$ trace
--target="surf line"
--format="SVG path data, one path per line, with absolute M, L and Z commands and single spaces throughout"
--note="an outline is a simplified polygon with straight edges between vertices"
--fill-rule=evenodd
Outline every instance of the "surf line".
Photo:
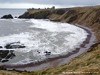
M 89 34 L 87 35 L 86 39 L 83 42 L 82 44 L 80 44 L 80 46 L 78 48 L 75 48 L 75 50 L 72 51 L 72 52 L 70 52 L 65 55 L 60 55 L 61 56 L 53 57 L 53 58 L 48 58 L 40 61 L 37 61 L 37 62 L 32 62 L 27 64 L 12 64 L 12 65 L 7 65 L 6 63 L 5 65 L 0 65 L 1 67 L 7 68 L 7 69 L 15 69 L 15 70 L 26 70 L 29 71 L 28 69 L 32 67 L 38 67 L 39 65 L 46 64 L 46 63 L 50 63 L 54 61 L 59 60 L 59 59 L 64 59 L 64 60 L 68 58 L 69 59 L 71 60 L 73 58 L 77 57 L 75 56 L 71 58 L 71 56 L 76 54 L 79 53 L 77 56 L 83 53 L 83 52 L 86 52 L 87 49 L 93 44 L 93 41 L 95 41 L 93 40 L 94 39 L 94 35 L 93 35 L 92 31 L 89 30 L 88 28 L 85 27 L 83 27 L 79 25 L 76 25 L 77 27 L 79 27 L 83 29 Z M 86 47 L 84 46 L 89 45 L 89 47 L 86 49 Z M 44 67 L 50 67 L 50 65 Z M 84 49 L 84 51 L 82 51 L 82 48 Z M 57 66 L 57 63 L 56 63 L 56 66 Z M 43 69 L 42 67 L 41 69 Z M 60 61 L 63 62 L 63 61 Z M 63 64 L 60 64 L 63 65 Z M 92 42 L 92 43 L 91 43 Z M 82 51 L 82 52 L 81 51 Z M 80 53 L 79 52 L 80 52 Z M 70 59 L 71 58 L 71 59 Z M 67 63 L 67 62 L 66 62 Z M 65 64 L 65 63 L 64 63 Z M 55 66 L 55 65 L 54 66 Z

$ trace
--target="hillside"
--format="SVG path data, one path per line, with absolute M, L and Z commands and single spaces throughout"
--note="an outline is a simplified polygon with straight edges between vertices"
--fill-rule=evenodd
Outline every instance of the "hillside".
M 43 19 L 49 19 L 53 21 L 67 22 L 68 23 L 75 24 L 79 24 L 87 27 L 91 29 L 94 33 L 96 37 L 96 41 L 94 45 L 92 45 L 90 49 L 89 48 L 88 52 L 81 55 L 73 59 L 72 60 L 72 61 L 67 64 L 60 66 L 52 68 L 41 70 L 40 71 L 26 72 L 27 71 L 22 72 L 16 71 L 16 74 L 19 75 L 19 74 L 24 75 L 99 75 L 100 73 L 100 6 L 91 6 L 89 7 L 80 7 L 59 9 L 28 9 L 23 15 L 19 16 L 19 18 L 23 18 L 30 19 L 28 18 Z M 15 74 L 15 71 L 2 71 L 4 70 L 0 71 L 0 75 L 13 75 L 14 72 Z M 78 74 L 73 74 L 75 73 L 67 74 L 63 74 L 66 72 L 81 72 Z
M 21 18 L 25 18 L 30 19 L 28 18 L 43 19 L 49 19 L 53 21 L 58 21 L 70 23 L 83 25 L 89 27 L 91 30 L 92 28 L 93 33 L 94 31 L 97 38 L 97 42 L 100 41 L 100 37 L 99 39 L 100 35 L 99 36 L 100 32 L 100 13 L 99 15 L 100 11 L 100 6 L 92 6 L 90 7 L 80 7 L 70 8 L 56 9 L 29 9 L 22 15 L 18 17 Z

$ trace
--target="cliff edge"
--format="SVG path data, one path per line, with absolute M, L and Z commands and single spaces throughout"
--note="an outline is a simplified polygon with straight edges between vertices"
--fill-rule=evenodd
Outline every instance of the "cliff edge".
M 66 22 L 69 23 L 82 25 L 88 27 L 94 32 L 97 39 L 96 42 L 100 41 L 100 6 L 89 6 L 87 7 L 81 7 L 69 8 L 55 9 L 28 9 L 24 14 L 19 16 L 19 18 L 24 18 L 31 19 L 29 18 L 42 19 L 48 19 L 54 21 Z

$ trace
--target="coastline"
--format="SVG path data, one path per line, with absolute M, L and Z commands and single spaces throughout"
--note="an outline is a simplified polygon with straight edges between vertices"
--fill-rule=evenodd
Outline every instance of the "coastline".
M 76 48 L 74 51 L 67 53 L 69 54 L 59 56 L 57 57 L 46 59 L 45 60 L 34 63 L 25 64 L 23 65 L 24 64 L 20 65 L 3 65 L 0 67 L 8 68 L 6 69 L 10 69 L 23 70 L 21 71 L 27 70 L 28 71 L 37 70 L 49 67 L 59 66 L 69 62 L 72 58 L 74 58 L 79 55 L 83 53 L 84 51 L 85 53 L 87 49 L 92 45 L 94 40 L 92 39 L 94 38 L 92 32 L 88 29 L 84 27 L 78 25 L 78 27 L 79 27 L 85 30 L 88 34 L 86 40 L 84 41 L 83 42 L 80 46 L 80 48 Z M 87 46 L 88 44 L 89 46 L 85 48 L 85 46 Z
M 66 12 L 58 11 L 60 10 L 64 10 L 62 9 L 57 9 L 51 10 L 51 9 L 49 10 L 54 12 L 53 13 L 49 12 L 51 13 L 47 16 L 46 15 L 46 19 L 52 20 L 52 21 L 68 23 L 84 27 L 90 31 L 92 34 L 93 32 L 92 38 L 89 40 L 91 40 L 89 44 L 86 44 L 87 49 L 81 48 L 78 53 L 72 55 L 70 61 L 70 62 L 67 60 L 63 58 L 62 59 L 62 60 L 60 59 L 53 62 L 49 62 L 45 64 L 40 65 L 32 67 L 32 68 L 30 67 L 24 68 L 24 71 L 23 68 L 17 68 L 16 70 L 14 69 L 8 69 L 1 67 L 0 68 L 1 72 L 0 70 L 0 75 L 8 75 L 6 74 L 12 75 L 16 75 L 14 74 L 21 75 L 63 75 L 71 73 L 71 74 L 78 73 L 84 73 L 84 75 L 90 74 L 90 73 L 94 75 L 94 74 L 99 75 L 100 73 L 100 34 L 99 36 L 100 32 L 100 14 L 99 16 L 100 11 L 99 8 L 100 10 L 100 5 L 95 5 L 97 6 L 93 6 L 79 7 L 69 8 L 68 11 L 65 11 L 65 8 L 64 11 Z M 24 14 L 23 12 L 23 17 L 20 17 L 23 19 L 40 18 L 42 17 L 39 17 L 43 14 L 39 13 L 41 9 L 39 9 L 39 11 L 35 13 L 33 12 L 36 11 L 32 9 L 32 11 L 31 9 L 32 14 L 28 13 Z M 94 43 L 92 40 L 94 40 L 95 39 Z M 64 63 L 64 65 L 60 65 L 62 64 Z M 43 65 L 47 65 L 47 67 L 45 66 Z M 28 12 L 30 11 L 25 11 Z M 44 11 L 43 13 L 45 13 Z M 33 17 L 30 17 L 31 16 Z M 43 16 L 42 18 L 43 19 Z M 76 58 L 73 58 L 74 57 Z M 30 71 L 32 72 L 29 72 Z

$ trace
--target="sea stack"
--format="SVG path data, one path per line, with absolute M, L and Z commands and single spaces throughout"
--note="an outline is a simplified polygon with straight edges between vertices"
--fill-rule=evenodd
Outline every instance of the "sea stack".
M 5 15 L 0 18 L 2 19 L 13 19 L 13 16 L 10 14 L 6 15 Z

